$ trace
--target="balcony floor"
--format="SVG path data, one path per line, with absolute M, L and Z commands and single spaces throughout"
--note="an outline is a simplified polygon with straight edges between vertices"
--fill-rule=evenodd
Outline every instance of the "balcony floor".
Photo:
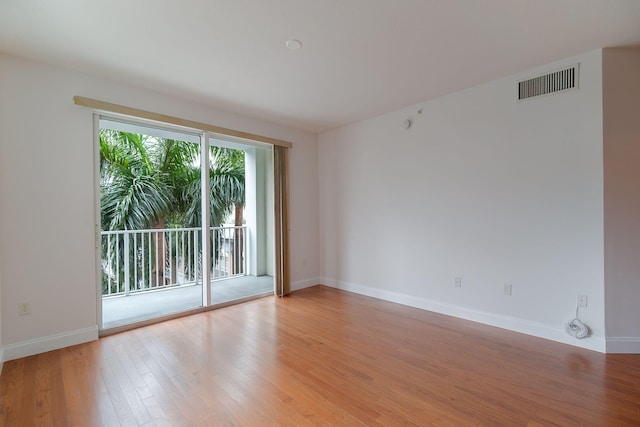
M 103 298 L 102 303 L 103 329 L 107 329 L 201 307 L 202 293 L 202 285 L 193 285 L 163 290 L 152 291 L 126 296 Z M 253 296 L 259 296 L 274 292 L 274 281 L 272 276 L 242 276 L 222 280 L 218 280 L 211 283 L 211 295 L 212 305 L 220 304 Z

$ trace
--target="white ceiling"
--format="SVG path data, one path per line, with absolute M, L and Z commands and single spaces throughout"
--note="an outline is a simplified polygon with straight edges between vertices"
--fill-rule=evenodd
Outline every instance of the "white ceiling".
M 640 0 L 133 0 L 0 0 L 0 52 L 26 57 L 184 97 L 222 109 L 317 132 L 361 120 L 569 56 L 604 47 L 640 44 Z M 295 52 L 285 49 L 284 42 L 290 38 L 302 40 L 304 46 Z

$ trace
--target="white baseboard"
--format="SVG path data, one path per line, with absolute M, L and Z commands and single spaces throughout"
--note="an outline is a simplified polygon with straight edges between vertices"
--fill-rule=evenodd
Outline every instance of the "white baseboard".
M 606 342 L 606 353 L 631 354 L 640 354 L 640 337 L 607 337 Z
M 321 278 L 319 277 L 315 277 L 309 279 L 301 280 L 294 282 L 292 282 L 291 286 L 291 290 L 294 291 L 298 290 L 317 285 L 323 283 Z
M 443 303 L 423 298 L 395 292 L 367 287 L 362 285 L 345 282 L 327 278 L 323 278 L 320 282 L 328 286 L 391 302 L 455 317 L 534 336 L 604 353 L 608 349 L 604 337 L 594 336 L 579 340 L 567 335 L 563 327 L 557 329 L 546 325 L 518 318 L 491 313 Z
M 94 326 L 88 328 L 76 330 L 25 341 L 5 346 L 2 349 L 3 355 L 2 362 L 29 356 L 57 349 L 87 342 L 98 339 L 98 327 Z

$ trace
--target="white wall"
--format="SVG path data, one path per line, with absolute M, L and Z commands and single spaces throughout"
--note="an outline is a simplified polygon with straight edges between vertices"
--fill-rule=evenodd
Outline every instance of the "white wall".
M 2 268 L 2 292 L 1 323 L 3 327 L 2 342 L 6 360 L 96 338 L 96 296 L 94 246 L 93 128 L 91 110 L 73 105 L 72 96 L 78 95 L 290 141 L 294 144 L 291 154 L 291 213 L 292 281 L 299 286 L 316 283 L 318 275 L 318 230 L 317 137 L 312 134 L 216 110 L 184 100 L 13 57 L 0 55 L 0 236 L 0 264 Z M 18 317 L 16 308 L 20 302 L 30 302 L 32 315 Z
M 333 286 L 594 349 L 604 351 L 603 185 L 602 146 L 602 51 L 594 51 L 319 135 L 320 211 L 320 253 L 324 282 Z M 580 89 L 516 103 L 516 82 L 580 61 Z M 564 323 L 574 317 L 577 294 L 588 294 L 588 307 L 580 315 L 595 332 L 591 338 L 579 341 L 563 333 Z M 401 124 L 406 117 L 415 120 L 411 130 L 403 130 Z M 513 296 L 503 296 L 503 284 L 512 283 Z M 454 288 L 454 277 L 462 277 L 462 288 Z
M 271 276 L 275 275 L 275 212 L 272 208 L 265 211 L 265 242 L 267 246 L 274 249 L 265 251 L 265 274 Z M 274 206 L 274 172 L 273 149 L 265 153 L 265 206 Z M 312 282 L 317 282 L 317 278 L 313 277 L 304 281 L 307 285 L 316 284 Z M 315 271 L 318 275 L 318 268 L 316 263 Z M 316 215 L 315 222 L 317 228 L 318 225 Z M 314 245 L 317 250 L 317 240 Z M 317 181 L 317 173 L 314 179 Z M 317 149 L 315 153 L 317 160 Z M 317 200 L 317 192 L 316 194 L 316 202 Z M 314 231 L 317 233 L 317 229 Z
M 605 252 L 606 308 L 607 352 L 640 352 L 640 310 L 636 307 L 640 301 L 640 194 L 640 79 L 640 48 L 616 48 L 603 50 L 603 106 L 604 128 Z
M 255 276 L 269 275 L 273 276 L 274 266 L 268 264 L 273 263 L 273 254 L 275 250 L 275 244 L 273 238 L 274 223 L 268 219 L 273 219 L 273 198 L 268 194 L 273 192 L 273 165 L 272 150 L 260 148 L 246 148 L 245 153 L 245 197 L 244 218 L 249 231 L 246 237 L 250 240 L 248 259 L 248 274 Z

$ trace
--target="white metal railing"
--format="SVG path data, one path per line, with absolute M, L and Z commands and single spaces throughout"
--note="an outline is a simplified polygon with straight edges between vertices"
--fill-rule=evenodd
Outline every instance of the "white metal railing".
M 123 295 L 178 286 L 192 285 L 202 282 L 202 253 L 201 249 L 202 235 L 200 228 L 171 228 L 165 229 L 101 231 L 102 257 L 101 261 L 102 275 L 102 296 Z M 246 244 L 247 226 L 230 226 L 228 227 L 210 227 L 211 253 L 210 264 L 212 281 L 233 276 L 245 275 L 247 270 Z

